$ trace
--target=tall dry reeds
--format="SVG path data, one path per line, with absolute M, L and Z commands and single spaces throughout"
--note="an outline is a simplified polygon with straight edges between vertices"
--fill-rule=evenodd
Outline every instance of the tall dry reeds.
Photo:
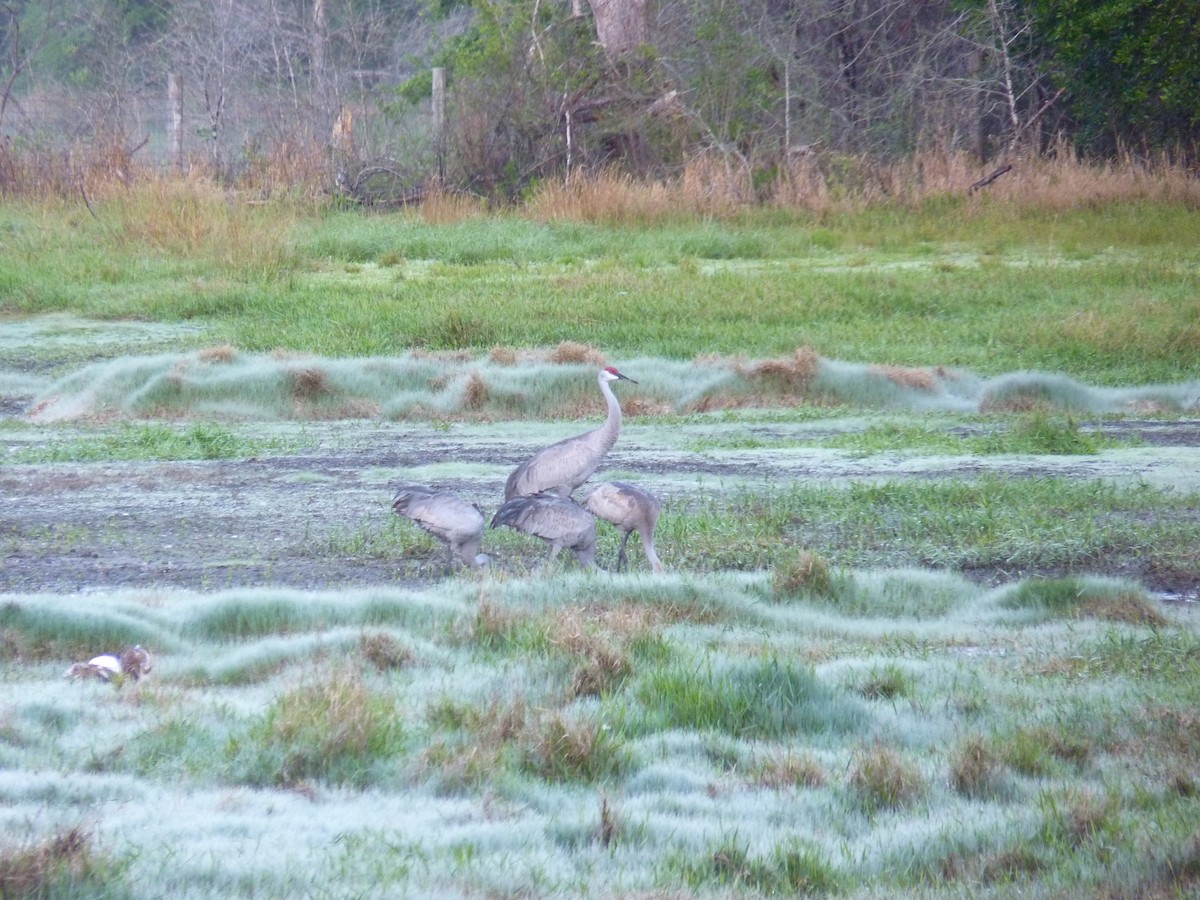
M 694 156 L 675 177 L 646 179 L 609 169 L 541 182 L 524 203 L 524 213 L 538 220 L 640 225 L 701 216 L 721 219 L 757 206 L 815 214 L 849 213 L 882 204 L 911 208 L 950 197 L 970 199 L 974 203 L 1056 211 L 1113 202 L 1154 201 L 1200 205 L 1200 179 L 1186 163 L 1165 154 L 1150 158 L 1127 152 L 1112 160 L 1083 159 L 1065 142 L 1040 155 L 1018 153 L 983 164 L 971 154 L 931 145 L 905 157 L 885 159 L 808 148 L 769 168 L 755 167 L 739 156 L 709 152 Z M 8 139 L 0 142 L 0 196 L 34 200 L 83 199 L 90 204 L 152 184 L 159 193 L 178 183 L 208 183 L 248 204 L 283 198 L 311 202 L 334 196 L 336 157 L 316 142 L 283 139 L 241 160 L 237 174 L 215 173 L 205 161 L 189 161 L 180 172 L 145 162 L 140 149 L 122 134 L 111 134 L 61 148 Z M 430 224 L 445 224 L 489 213 L 488 205 L 475 196 L 436 185 L 421 192 L 421 215 Z

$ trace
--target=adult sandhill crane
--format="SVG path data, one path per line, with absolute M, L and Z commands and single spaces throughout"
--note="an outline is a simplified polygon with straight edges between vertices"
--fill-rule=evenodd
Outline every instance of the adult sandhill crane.
M 620 431 L 622 416 L 619 403 L 609 385 L 618 379 L 638 383 L 610 366 L 600 370 L 596 379 L 607 404 L 607 418 L 601 426 L 585 433 L 562 440 L 539 451 L 515 469 L 508 478 L 505 489 L 505 499 L 545 492 L 554 492 L 566 498 L 593 474 L 601 460 L 616 442 Z
M 447 573 L 451 570 L 455 553 L 467 565 L 478 569 L 489 564 L 489 556 L 480 552 L 485 519 L 481 511 L 452 493 L 437 491 L 427 486 L 414 483 L 404 483 L 399 486 L 393 498 L 392 507 L 397 514 L 409 519 L 447 546 Z
M 515 497 L 502 505 L 491 520 L 492 529 L 503 525 L 540 538 L 552 546 L 547 564 L 554 559 L 563 547 L 570 548 L 582 568 L 594 568 L 596 545 L 595 517 L 571 498 L 545 492 L 526 496 Z
M 631 533 L 636 530 L 641 538 L 646 556 L 655 574 L 663 574 L 665 569 L 656 552 L 654 541 L 654 533 L 661 509 L 661 501 L 643 488 L 624 482 L 610 482 L 598 485 L 583 501 L 583 506 L 595 516 L 614 525 L 622 534 L 617 563 L 617 572 L 624 567 L 626 560 L 626 545 Z

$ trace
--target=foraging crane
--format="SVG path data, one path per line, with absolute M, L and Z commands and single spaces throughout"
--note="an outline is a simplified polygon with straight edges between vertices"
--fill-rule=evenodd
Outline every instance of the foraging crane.
M 518 531 L 538 537 L 552 546 L 547 565 L 554 559 L 563 547 L 569 548 L 582 568 L 589 569 L 594 567 L 596 547 L 596 530 L 595 517 L 571 498 L 545 492 L 526 496 L 513 497 L 501 506 L 491 521 L 491 528 L 506 525 Z
M 447 574 L 452 568 L 454 555 L 458 554 L 465 565 L 480 569 L 489 564 L 489 556 L 480 552 L 485 519 L 481 511 L 475 506 L 448 492 L 440 492 L 422 484 L 404 483 L 396 491 L 392 503 L 394 513 L 409 519 L 447 546 Z
M 616 442 L 620 431 L 622 417 L 620 405 L 608 384 L 614 381 L 623 380 L 638 384 L 611 366 L 600 370 L 596 379 L 607 404 L 607 419 L 601 426 L 585 433 L 562 440 L 541 450 L 519 466 L 510 475 L 505 486 L 505 500 L 545 492 L 555 492 L 566 498 L 593 474 L 601 460 Z
M 617 572 L 621 571 L 626 562 L 626 545 L 631 533 L 636 530 L 641 538 L 646 556 L 655 574 L 663 574 L 665 569 L 656 552 L 654 541 L 654 533 L 661 509 L 661 501 L 643 488 L 624 482 L 610 482 L 599 485 L 583 500 L 583 506 L 595 516 L 614 525 L 622 534 L 617 563 Z

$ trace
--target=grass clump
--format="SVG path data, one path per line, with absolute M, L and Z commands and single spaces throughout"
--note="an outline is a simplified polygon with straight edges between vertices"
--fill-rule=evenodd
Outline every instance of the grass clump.
M 538 726 L 524 734 L 527 768 L 541 777 L 554 782 L 571 781 L 590 782 L 616 775 L 622 770 L 625 760 L 622 740 L 616 728 L 597 717 L 572 715 L 562 712 L 550 713 Z
M 825 786 L 826 776 L 823 768 L 818 760 L 810 754 L 788 751 L 781 753 L 771 753 L 755 760 L 750 767 L 750 781 L 762 787 L 776 790 L 796 787 L 815 788 Z
M 1085 735 L 1078 734 L 1046 724 L 1036 724 L 1018 728 L 997 739 L 994 746 L 995 753 L 1009 767 L 1022 775 L 1034 777 L 1052 774 L 1059 763 L 1068 763 L 1077 767 L 1087 762 L 1095 752 L 1094 741 Z
M 0 846 L 0 898 L 40 898 L 105 897 L 119 898 L 135 896 L 125 883 L 123 866 L 116 860 L 97 851 L 92 835 L 82 825 L 65 828 L 37 843 L 22 846 L 5 840 Z
M 507 698 L 493 696 L 478 700 L 465 700 L 447 696 L 439 698 L 430 704 L 426 712 L 427 725 L 431 732 L 431 740 L 422 755 L 419 766 L 434 773 L 443 790 L 454 790 L 472 787 L 494 778 L 510 761 L 519 766 L 518 742 L 527 730 L 530 717 L 527 700 L 521 693 Z
M 914 682 L 912 676 L 893 662 L 881 667 L 872 667 L 858 688 L 858 692 L 867 700 L 893 700 L 912 696 L 914 692 Z
M 412 663 L 414 658 L 412 651 L 404 646 L 391 635 L 385 632 L 366 632 L 361 635 L 359 642 L 359 650 L 364 659 L 381 672 L 404 668 Z
M 242 737 L 231 740 L 230 749 L 237 781 L 258 786 L 300 787 L 315 781 L 364 788 L 382 776 L 380 767 L 403 752 L 406 733 L 394 697 L 371 689 L 361 676 L 347 670 L 336 670 L 280 695 L 257 721 L 253 723 Z
M 117 613 L 106 613 L 82 610 L 72 604 L 65 607 L 13 599 L 0 605 L 0 659 L 26 660 L 71 659 L 77 661 L 90 658 L 108 649 L 137 645 L 152 647 L 161 646 L 164 635 L 148 623 Z
M 929 785 L 917 766 L 906 759 L 894 748 L 877 744 L 871 747 L 857 751 L 851 767 L 848 784 L 851 790 L 864 809 L 870 812 L 909 805 L 927 791 Z
M 837 893 L 841 887 L 841 877 L 835 867 L 816 849 L 795 839 L 778 844 L 767 855 L 754 855 L 734 837 L 726 840 L 699 858 L 674 856 L 664 862 L 664 880 L 670 882 L 680 879 L 692 890 L 707 890 L 714 886 L 741 891 L 750 891 L 769 896 L 803 895 L 828 895 Z
M 743 738 L 777 738 L 796 733 L 846 732 L 862 725 L 867 717 L 858 705 L 822 684 L 813 672 L 771 659 L 738 663 L 716 663 L 710 658 L 673 662 L 637 678 L 634 693 L 646 711 L 646 722 L 655 728 L 687 728 L 702 731 L 718 731 Z
M 950 783 L 956 792 L 971 798 L 985 798 L 995 796 L 999 791 L 1001 777 L 1004 769 L 1003 764 L 988 741 L 979 735 L 972 735 L 961 742 L 952 755 Z
M 817 554 L 807 550 L 801 550 L 793 556 L 790 556 L 772 569 L 772 582 L 773 594 L 778 601 L 794 598 L 813 598 L 828 599 L 833 597 L 836 584 L 834 575 L 827 560 Z
M 1122 581 L 1082 577 L 1028 579 L 1016 586 L 1005 599 L 1003 605 L 1010 609 L 1039 611 L 1050 617 L 1091 618 L 1157 627 L 1168 624 L 1166 619 L 1140 586 Z

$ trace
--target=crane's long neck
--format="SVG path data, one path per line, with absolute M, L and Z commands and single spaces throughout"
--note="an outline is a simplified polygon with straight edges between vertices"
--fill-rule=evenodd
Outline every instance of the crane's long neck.
M 622 421 L 622 412 L 618 401 L 607 380 L 598 378 L 598 384 L 607 404 L 607 417 L 605 423 L 595 431 L 604 443 L 606 451 L 614 445 L 619 435 Z

